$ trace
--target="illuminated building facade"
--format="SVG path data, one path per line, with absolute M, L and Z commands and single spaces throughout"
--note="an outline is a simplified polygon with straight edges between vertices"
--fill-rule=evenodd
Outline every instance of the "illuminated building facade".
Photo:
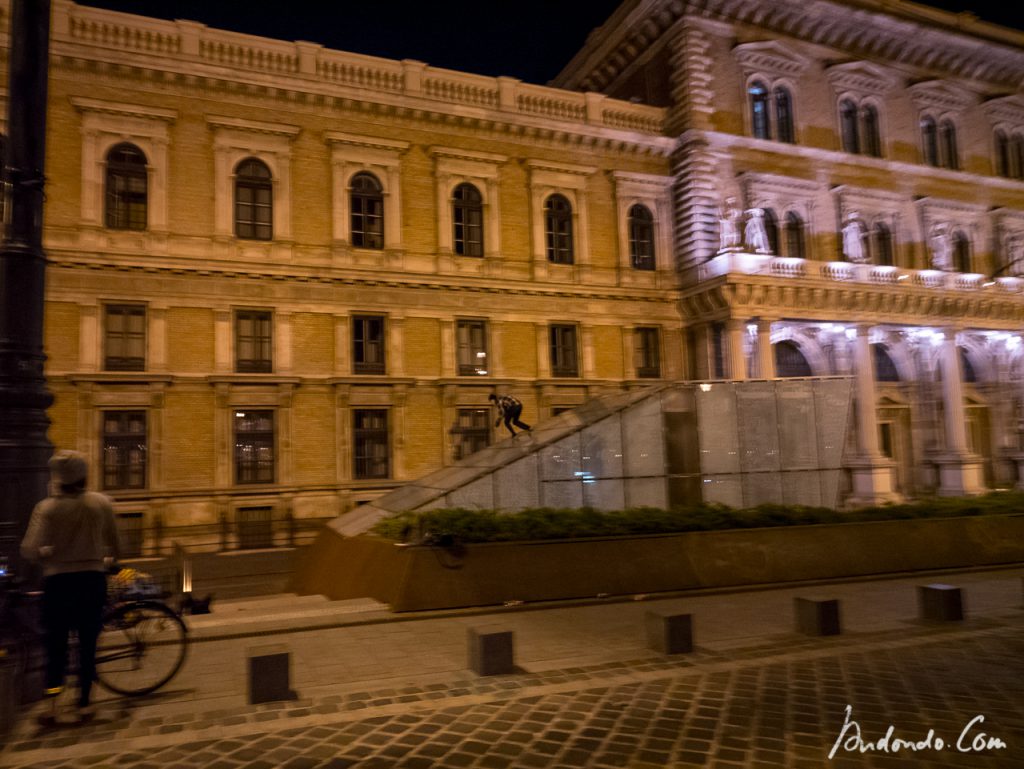
M 1015 274 L 1024 244 L 1024 34 L 900 3 L 848 3 L 626 1 L 549 87 L 268 39 L 54 2 L 47 172 L 47 373 L 53 394 L 51 441 L 87 452 L 97 469 L 93 485 L 114 497 L 118 511 L 149 526 L 221 525 L 232 545 L 269 543 L 283 518 L 328 518 L 498 440 L 487 395 L 509 392 L 524 401 L 527 422 L 545 419 L 596 395 L 679 379 L 736 379 L 853 374 L 857 427 L 846 454 L 848 501 L 875 501 L 930 493 L 961 494 L 1017 483 L 1022 416 L 1024 285 Z

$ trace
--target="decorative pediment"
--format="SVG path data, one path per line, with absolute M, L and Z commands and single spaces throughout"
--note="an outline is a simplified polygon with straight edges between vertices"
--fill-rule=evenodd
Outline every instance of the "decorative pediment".
M 994 124 L 1004 122 L 1024 127 L 1024 98 L 1016 94 L 1005 96 L 987 99 L 983 104 L 983 108 L 988 119 Z
M 136 118 L 159 121 L 170 123 L 176 121 L 178 114 L 177 110 L 158 108 L 133 104 L 107 101 L 81 97 L 71 97 L 70 100 L 75 109 L 83 113 L 90 113 L 116 116 L 122 118 Z
M 855 61 L 840 64 L 836 64 L 827 68 L 826 74 L 836 93 L 851 91 L 864 95 L 883 95 L 897 85 L 897 78 L 893 73 L 875 64 L 864 61 Z
M 775 76 L 796 76 L 803 72 L 811 62 L 809 58 L 796 53 L 780 42 L 772 40 L 768 41 L 748 43 L 738 45 L 733 48 L 733 53 L 736 59 L 747 75 L 758 73 L 764 73 Z
M 964 88 L 942 80 L 930 80 L 911 85 L 908 89 L 911 98 L 919 110 L 934 109 L 944 111 L 963 111 L 969 107 L 977 101 L 976 95 Z

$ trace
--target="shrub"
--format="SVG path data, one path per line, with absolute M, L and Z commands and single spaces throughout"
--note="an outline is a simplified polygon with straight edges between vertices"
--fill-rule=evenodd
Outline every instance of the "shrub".
M 983 497 L 965 498 L 936 498 L 901 504 L 869 507 L 840 512 L 828 508 L 792 506 L 770 504 L 748 509 L 735 509 L 720 505 L 705 504 L 668 509 L 645 507 L 606 512 L 587 507 L 570 509 L 536 508 L 513 513 L 459 508 L 435 510 L 421 513 L 403 513 L 380 522 L 373 530 L 374 534 L 388 539 L 417 541 L 427 534 L 436 538 L 451 537 L 463 542 L 497 542 L 676 533 L 697 531 L 921 518 L 1016 514 L 1024 510 L 1024 493 L 998 492 Z

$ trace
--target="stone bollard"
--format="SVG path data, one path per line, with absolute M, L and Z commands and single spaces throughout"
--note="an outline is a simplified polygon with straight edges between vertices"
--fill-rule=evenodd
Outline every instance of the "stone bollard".
M 962 596 L 960 587 L 942 584 L 918 585 L 918 601 L 920 618 L 924 620 L 941 621 L 962 621 L 964 616 Z
M 290 654 L 285 645 L 273 645 L 271 646 L 253 647 L 248 650 L 248 695 L 250 704 L 254 704 L 297 699 L 297 694 L 290 688 Z
M 645 616 L 645 623 L 648 647 L 665 654 L 688 653 L 694 651 L 692 614 L 679 614 L 666 611 L 648 610 Z
M 476 628 L 468 628 L 469 668 L 480 676 L 501 675 L 515 673 L 513 631 L 505 627 L 497 625 L 489 625 Z
M 806 598 L 796 597 L 794 603 L 797 629 L 800 633 L 811 636 L 819 636 L 840 635 L 840 625 L 839 599 Z

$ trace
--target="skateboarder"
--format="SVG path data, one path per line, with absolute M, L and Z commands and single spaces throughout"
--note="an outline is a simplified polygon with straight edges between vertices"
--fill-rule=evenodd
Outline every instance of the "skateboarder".
M 503 420 L 505 425 L 513 437 L 517 434 L 511 425 L 514 425 L 522 430 L 529 431 L 531 426 L 519 420 L 523 407 L 523 403 L 513 396 L 509 395 L 497 396 L 493 393 L 488 396 L 490 401 L 494 402 L 499 412 L 499 417 L 494 424 L 497 428 Z

